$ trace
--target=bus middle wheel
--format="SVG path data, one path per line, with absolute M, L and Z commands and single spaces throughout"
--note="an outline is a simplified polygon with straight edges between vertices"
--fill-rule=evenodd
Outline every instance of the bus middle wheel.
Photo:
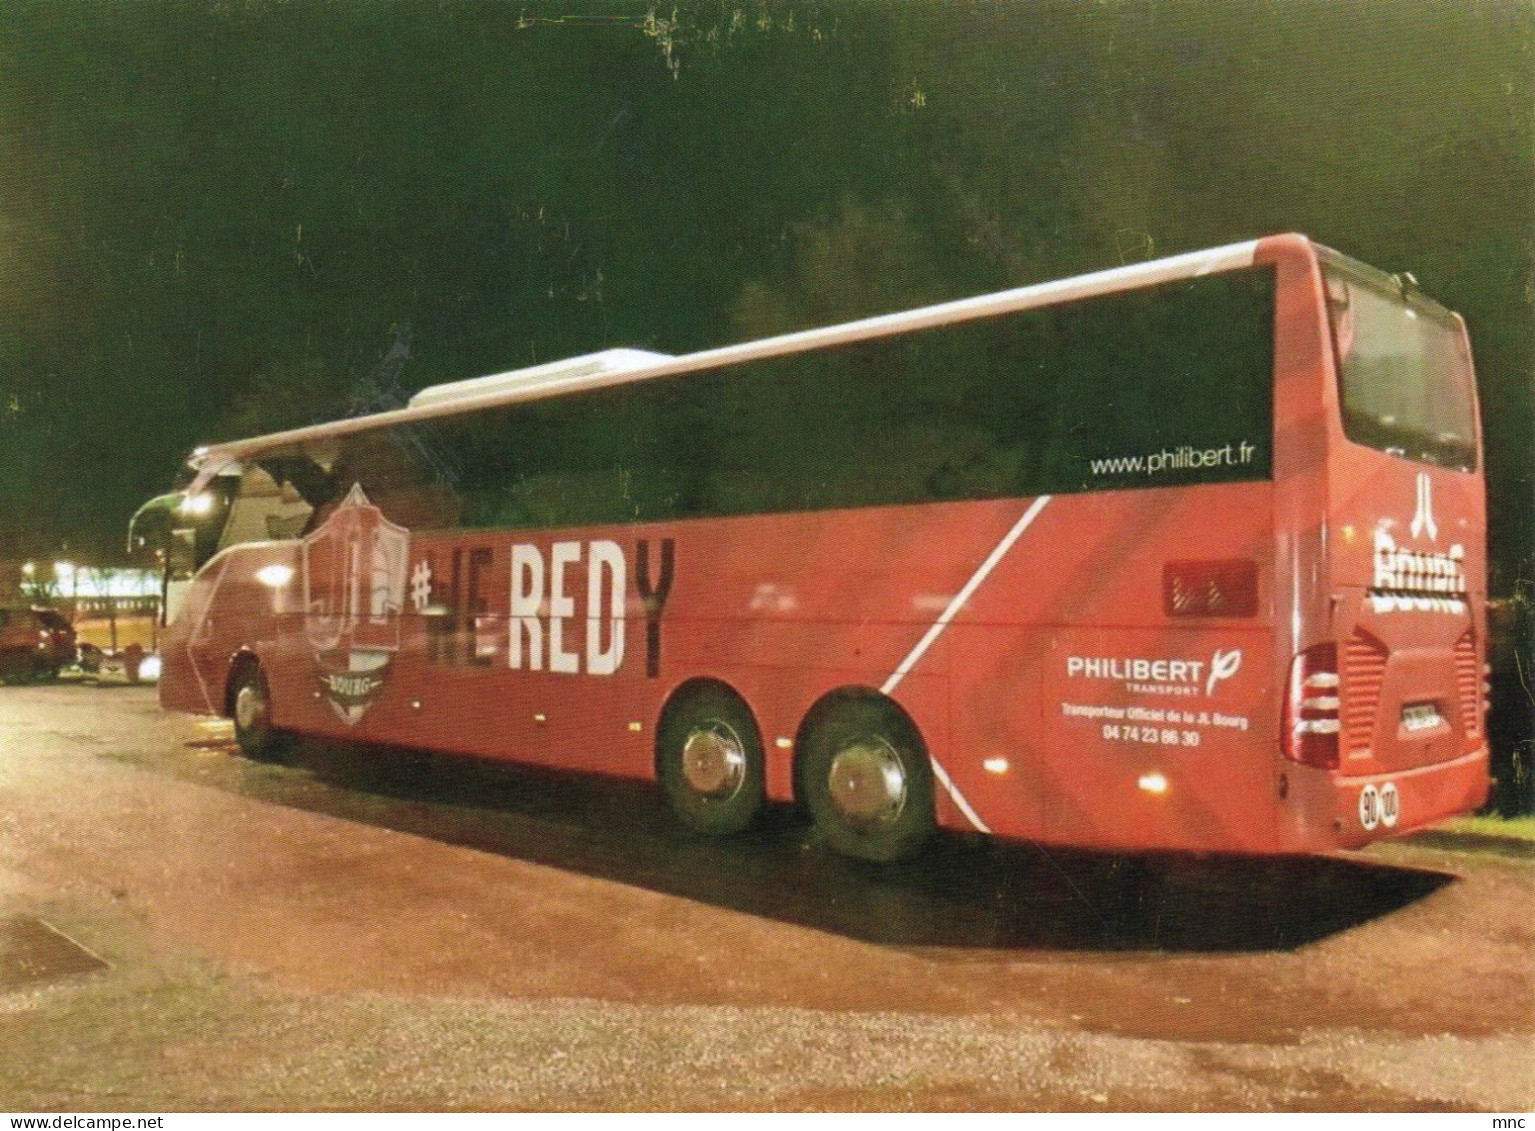
M 892 702 L 871 698 L 846 700 L 831 707 L 814 725 L 803 744 L 800 774 L 803 798 L 820 834 L 831 847 L 844 854 L 877 862 L 890 862 L 915 855 L 935 831 L 933 777 L 926 750 L 915 727 Z
M 708 685 L 692 691 L 668 707 L 658 735 L 657 772 L 664 792 L 679 820 L 696 831 L 716 836 L 743 831 L 754 821 L 762 807 L 765 794 L 764 757 L 759 731 L 751 712 L 735 694 L 722 686 Z

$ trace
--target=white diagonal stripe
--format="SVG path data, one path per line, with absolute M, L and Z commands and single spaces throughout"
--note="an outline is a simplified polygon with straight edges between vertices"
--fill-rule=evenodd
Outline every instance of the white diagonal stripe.
M 888 696 L 920 660 L 978 588 L 1001 561 L 1050 500 L 1050 495 L 1039 496 L 1005 535 L 901 663 L 880 688 Z M 990 833 L 990 829 L 963 797 L 939 762 L 930 757 L 934 774 L 956 805 L 977 830 Z

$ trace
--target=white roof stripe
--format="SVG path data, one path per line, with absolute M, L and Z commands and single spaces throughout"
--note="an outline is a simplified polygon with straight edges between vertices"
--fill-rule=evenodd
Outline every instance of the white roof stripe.
M 1254 240 L 916 309 L 707 350 L 627 370 L 577 373 L 571 377 L 489 389 L 485 394 L 460 396 L 439 402 L 352 418 L 209 446 L 191 491 L 199 490 L 223 465 L 272 447 L 480 409 L 552 397 L 835 346 L 888 335 L 1045 306 L 1250 266 L 1259 242 Z
M 513 371 L 445 383 L 424 388 L 412 396 L 406 407 L 412 408 L 445 403 L 514 387 L 535 387 L 568 376 L 620 371 L 647 368 L 672 359 L 673 355 L 625 348 L 616 348 L 595 353 L 529 367 Z

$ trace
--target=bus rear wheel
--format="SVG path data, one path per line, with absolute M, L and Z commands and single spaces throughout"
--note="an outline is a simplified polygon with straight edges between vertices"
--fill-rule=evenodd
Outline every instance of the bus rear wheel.
M 272 727 L 270 717 L 270 697 L 265 678 L 259 663 L 252 661 L 243 664 L 237 672 L 232 683 L 230 699 L 235 738 L 241 752 L 245 757 L 258 761 L 278 761 L 288 746 L 288 734 Z
M 800 770 L 801 794 L 820 834 L 831 847 L 843 854 L 876 862 L 889 862 L 914 856 L 935 831 L 933 777 L 926 750 L 914 725 L 892 702 L 871 698 L 846 700 L 834 705 L 814 723 L 802 746 Z
M 765 799 L 765 767 L 760 733 L 751 712 L 740 698 L 723 686 L 707 685 L 687 693 L 668 707 L 658 734 L 657 771 L 664 792 L 676 816 L 692 830 L 713 835 L 726 835 L 744 830 L 757 818 Z

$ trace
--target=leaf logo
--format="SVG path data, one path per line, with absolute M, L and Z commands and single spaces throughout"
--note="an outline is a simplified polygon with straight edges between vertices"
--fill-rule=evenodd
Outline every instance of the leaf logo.
M 1241 649 L 1234 649 L 1228 652 L 1217 650 L 1212 657 L 1209 675 L 1206 684 L 1206 696 L 1212 695 L 1216 684 L 1235 675 L 1241 667 L 1243 656 Z

